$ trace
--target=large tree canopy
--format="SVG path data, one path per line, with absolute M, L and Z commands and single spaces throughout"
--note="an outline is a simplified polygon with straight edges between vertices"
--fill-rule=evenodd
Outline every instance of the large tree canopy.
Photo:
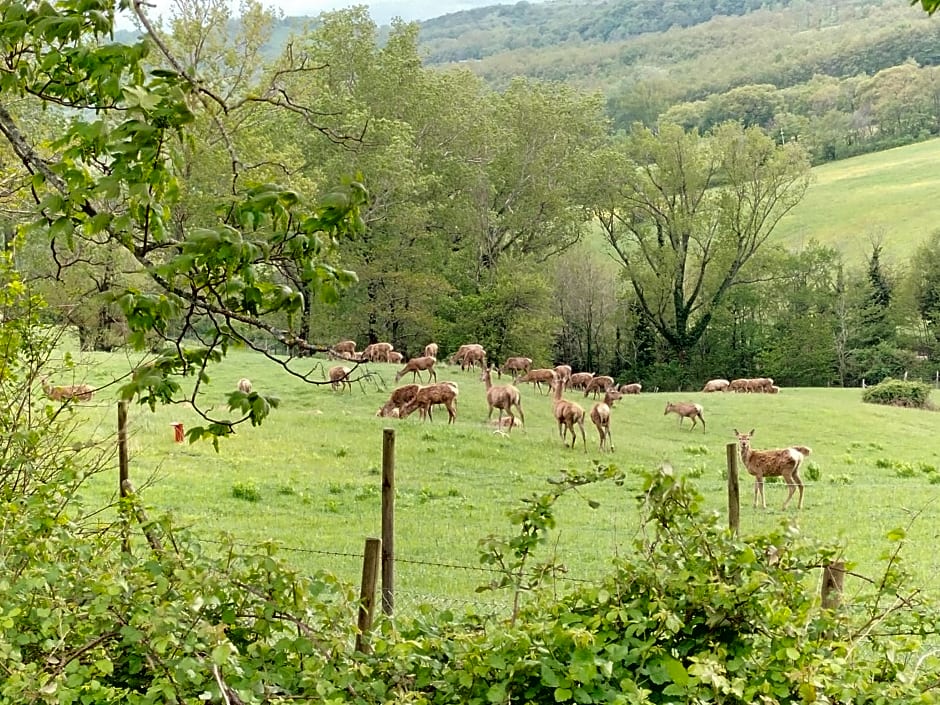
M 682 360 L 705 331 L 713 315 L 732 286 L 744 280 L 744 268 L 767 241 L 781 217 L 802 198 L 809 181 L 809 165 L 803 150 L 795 144 L 778 146 L 758 128 L 744 129 L 736 123 L 725 123 L 704 136 L 666 124 L 657 132 L 639 127 L 602 157 L 605 179 L 591 186 L 596 195 L 595 215 L 628 280 L 641 312 Z
M 202 49 L 184 58 L 152 26 L 139 2 L 132 8 L 149 37 L 131 46 L 109 42 L 116 6 L 107 0 L 80 3 L 4 4 L 0 52 L 0 133 L 21 167 L 4 181 L 18 180 L 21 205 L 34 213 L 26 237 L 47 239 L 62 268 L 85 261 L 88 248 L 124 251 L 148 281 L 145 287 L 125 290 L 118 298 L 137 343 L 154 334 L 164 339 L 163 355 L 139 373 L 125 394 L 139 394 L 152 403 L 180 392 L 170 374 L 195 375 L 197 391 L 207 364 L 223 355 L 228 345 L 237 341 L 266 352 L 273 340 L 296 352 L 325 348 L 298 335 L 304 295 L 275 272 L 290 265 L 307 294 L 330 300 L 355 276 L 335 266 L 330 254 L 339 241 L 361 231 L 360 209 L 367 201 L 365 188 L 354 180 L 326 193 L 311 182 L 290 183 L 297 165 L 280 161 L 275 125 L 299 124 L 344 143 L 354 138 L 321 124 L 316 104 L 294 99 L 283 87 L 285 77 L 318 70 L 290 50 L 270 71 L 255 61 L 271 16 L 248 3 L 243 30 L 256 35 L 233 42 L 238 58 L 220 48 L 219 33 L 227 31 L 225 13 L 216 7 L 212 18 L 195 21 L 181 11 L 178 36 L 185 45 L 186 29 L 204 32 L 189 43 Z M 45 106 L 62 116 L 64 125 L 55 137 L 31 129 L 29 117 Z M 270 407 L 256 395 L 235 401 L 243 420 L 260 421 Z M 209 426 L 192 432 L 225 435 L 235 422 L 211 418 Z M 306 374 L 272 355 L 273 359 L 302 377 Z

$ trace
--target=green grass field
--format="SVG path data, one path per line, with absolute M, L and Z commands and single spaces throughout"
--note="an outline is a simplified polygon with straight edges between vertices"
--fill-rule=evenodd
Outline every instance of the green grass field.
M 444 367 L 438 377 L 459 382 L 458 422 L 448 427 L 443 409 L 431 421 L 380 419 L 373 415 L 387 395 L 371 382 L 356 384 L 351 395 L 302 384 L 252 354 L 236 351 L 214 375 L 204 400 L 222 412 L 225 397 L 242 375 L 252 379 L 256 391 L 281 397 L 281 406 L 260 428 L 243 427 L 215 453 L 210 443 L 175 444 L 171 422 L 199 423 L 191 408 L 130 408 L 131 476 L 154 513 L 172 512 L 177 522 L 210 542 L 226 531 L 248 544 L 272 538 L 287 550 L 290 561 L 305 570 L 327 569 L 353 584 L 358 581 L 364 538 L 380 535 L 380 495 L 383 428 L 396 429 L 398 597 L 401 606 L 426 601 L 443 604 L 504 599 L 473 592 L 491 576 L 478 568 L 477 540 L 486 535 L 511 531 L 505 512 L 519 499 L 546 489 L 545 481 L 564 468 L 586 469 L 594 462 L 615 463 L 629 478 L 624 487 L 591 487 L 582 493 L 602 503 L 597 511 L 573 497 L 563 499 L 557 530 L 549 547 L 568 567 L 570 579 L 591 579 L 611 556 L 627 551 L 637 534 L 636 501 L 640 471 L 669 461 L 677 472 L 691 475 L 713 511 L 726 513 L 726 443 L 733 441 L 732 429 L 756 429 L 755 449 L 806 444 L 821 478 L 807 482 L 804 510 L 779 509 L 786 493 L 783 484 L 767 485 L 767 511 L 751 508 L 753 481 L 742 476 L 742 532 L 746 534 L 792 519 L 806 535 L 839 542 L 861 574 L 876 574 L 890 528 L 906 526 L 917 511 L 904 556 L 926 589 L 935 590 L 932 579 L 940 565 L 934 549 L 940 490 L 940 414 L 862 404 L 858 389 L 784 389 L 779 395 L 653 394 L 625 397 L 614 409 L 612 424 L 615 453 L 599 454 L 595 428 L 586 426 L 588 452 L 563 448 L 551 415 L 551 400 L 524 384 L 522 390 L 527 427 L 502 437 L 487 427 L 484 388 L 477 374 Z M 82 408 L 83 432 L 101 439 L 114 437 L 117 393 L 112 386 Z M 675 415 L 663 416 L 665 402 L 688 399 L 704 404 L 708 431 L 679 429 Z M 89 382 L 101 385 L 127 366 L 127 359 L 117 355 L 87 356 Z M 84 500 L 95 506 L 113 495 L 118 481 L 116 469 L 97 476 L 83 490 Z M 395 366 L 374 366 L 391 390 Z M 257 490 L 257 501 L 236 497 L 236 488 Z M 590 407 L 579 393 L 567 395 Z
M 936 195 L 940 187 L 940 174 L 936 167 L 940 157 L 940 138 L 929 141 L 823 165 L 813 170 L 814 180 L 801 203 L 782 220 L 776 231 L 775 239 L 794 249 L 812 240 L 838 249 L 852 266 L 859 266 L 870 255 L 872 238 L 882 243 L 891 261 L 903 264 L 922 241 L 939 227 L 940 213 Z

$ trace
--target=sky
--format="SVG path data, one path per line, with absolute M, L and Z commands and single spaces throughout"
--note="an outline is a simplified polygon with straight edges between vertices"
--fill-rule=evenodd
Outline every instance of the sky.
M 261 0 L 265 6 L 283 10 L 285 16 L 315 16 L 323 12 L 363 4 L 369 7 L 371 17 L 379 25 L 388 24 L 394 16 L 400 17 L 406 21 L 424 20 L 450 13 L 485 6 L 508 3 L 492 0 L 377 0 L 358 2 L 339 0 Z M 152 18 L 162 15 L 167 15 L 172 5 L 172 0 L 147 0 L 154 7 L 148 12 Z M 118 20 L 118 29 L 132 29 L 133 25 L 127 18 Z

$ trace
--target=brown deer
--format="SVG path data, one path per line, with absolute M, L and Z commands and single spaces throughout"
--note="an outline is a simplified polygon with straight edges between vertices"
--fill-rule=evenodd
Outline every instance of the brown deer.
M 392 392 L 388 400 L 378 411 L 376 415 L 382 417 L 398 417 L 400 414 L 401 407 L 414 398 L 419 388 L 419 384 L 409 384 L 397 388 Z
M 754 506 L 755 508 L 760 497 L 762 507 L 766 508 L 763 487 L 763 477 L 783 477 L 790 491 L 783 505 L 784 510 L 798 488 L 799 491 L 798 509 L 802 509 L 803 503 L 804 486 L 798 473 L 804 458 L 811 453 L 811 449 L 804 446 L 792 446 L 784 449 L 764 450 L 753 450 L 749 444 L 755 429 L 745 434 L 733 429 L 739 443 L 741 457 L 749 473 L 755 477 Z
M 532 369 L 524 375 L 518 378 L 515 382 L 522 383 L 529 382 L 534 383 L 541 393 L 543 383 L 547 385 L 550 389 L 555 380 L 560 378 L 555 370 L 546 368 Z
M 416 378 L 420 381 L 419 371 L 428 371 L 428 382 L 430 383 L 432 379 L 437 382 L 436 372 L 434 368 L 437 361 L 435 357 L 425 356 L 410 359 L 403 368 L 396 373 L 395 378 L 396 383 L 406 374 L 410 372 L 413 374 L 413 382 Z
M 491 419 L 493 409 L 499 409 L 498 426 L 501 427 L 503 411 L 507 413 L 510 419 L 516 418 L 512 411 L 513 406 L 517 409 L 520 419 L 524 424 L 524 417 L 519 390 L 512 384 L 493 386 L 491 379 L 491 372 L 489 367 L 484 367 L 481 377 L 486 389 L 486 397 L 489 409 L 488 420 Z M 514 420 L 509 427 L 509 433 L 514 425 Z
M 42 378 L 41 383 L 45 394 L 51 399 L 57 401 L 88 401 L 92 399 L 95 389 L 87 384 L 56 386 L 51 386 L 46 378 Z
M 509 357 L 503 365 L 498 370 L 499 375 L 509 372 L 514 379 L 520 375 L 528 373 L 532 364 L 532 359 L 527 357 Z
M 599 444 L 599 448 L 602 452 L 606 444 L 609 451 L 613 453 L 613 449 L 610 427 L 610 423 L 611 409 L 614 403 L 622 398 L 623 394 L 613 389 L 609 389 L 606 393 L 603 401 L 594 404 L 590 414 L 592 420 L 598 431 L 600 439 Z
M 683 418 L 692 418 L 692 424 L 689 431 L 694 429 L 699 419 L 705 432 L 705 423 L 703 415 L 703 407 L 696 403 L 686 402 L 674 403 L 668 402 L 666 405 L 664 415 L 671 413 L 676 413 L 679 418 L 679 426 L 681 429 Z
M 422 417 L 432 421 L 431 407 L 435 405 L 444 405 L 448 411 L 449 417 L 448 423 L 454 423 L 457 415 L 456 408 L 456 401 L 458 394 L 458 388 L 455 382 L 441 382 L 419 387 L 414 397 L 400 408 L 400 418 L 405 418 L 418 408 Z
M 333 391 L 339 390 L 341 392 L 348 389 L 349 393 L 353 391 L 349 377 L 351 373 L 351 369 L 344 366 L 333 366 L 328 371 L 329 380 Z
M 565 384 L 557 380 L 553 385 L 553 414 L 558 424 L 559 431 L 564 443 L 567 447 L 566 437 L 569 429 L 572 437 L 572 449 L 576 444 L 575 424 L 580 428 L 585 453 L 586 451 L 586 438 L 584 428 L 584 409 L 576 403 L 563 399 L 562 396 Z
M 609 389 L 615 388 L 615 381 L 612 377 L 604 375 L 599 375 L 594 377 L 590 380 L 585 388 L 585 392 L 584 396 L 587 397 L 589 393 L 593 392 L 595 400 L 599 393 L 605 393 Z

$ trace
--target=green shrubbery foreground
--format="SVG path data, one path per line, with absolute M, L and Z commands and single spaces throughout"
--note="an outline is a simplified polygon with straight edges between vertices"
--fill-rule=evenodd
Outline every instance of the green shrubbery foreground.
M 744 540 L 731 535 L 718 515 L 704 512 L 698 492 L 665 469 L 647 474 L 637 499 L 642 511 L 633 553 L 612 560 L 606 578 L 562 592 L 552 579 L 560 567 L 540 560 L 555 524 L 555 504 L 577 498 L 579 486 L 623 479 L 615 467 L 595 467 L 582 474 L 567 473 L 549 484 L 544 494 L 524 499 L 511 514 L 512 533 L 481 540 L 481 557 L 499 576 L 486 589 L 507 595 L 513 611 L 503 621 L 427 609 L 416 616 L 380 621 L 367 639 L 370 653 L 355 652 L 355 602 L 351 590 L 325 574 L 307 578 L 290 569 L 272 546 L 204 552 L 199 543 L 162 520 L 150 526 L 163 548 L 152 548 L 132 519 L 107 526 L 75 499 L 86 475 L 112 463 L 106 452 L 73 441 L 69 409 L 34 395 L 50 345 L 21 291 L 10 285 L 2 291 L 0 435 L 6 440 L 0 447 L 0 701 L 7 703 L 351 703 L 415 702 L 420 703 L 934 703 L 939 662 L 929 647 L 935 637 L 936 609 L 907 589 L 899 555 L 904 531 L 892 531 L 883 577 L 851 590 L 851 606 L 833 612 L 819 608 L 816 585 L 820 567 L 836 557 L 835 549 L 809 544 L 789 524 Z M 120 516 L 134 517 L 134 498 L 122 500 Z M 130 552 L 123 549 L 123 530 L 130 531 Z

